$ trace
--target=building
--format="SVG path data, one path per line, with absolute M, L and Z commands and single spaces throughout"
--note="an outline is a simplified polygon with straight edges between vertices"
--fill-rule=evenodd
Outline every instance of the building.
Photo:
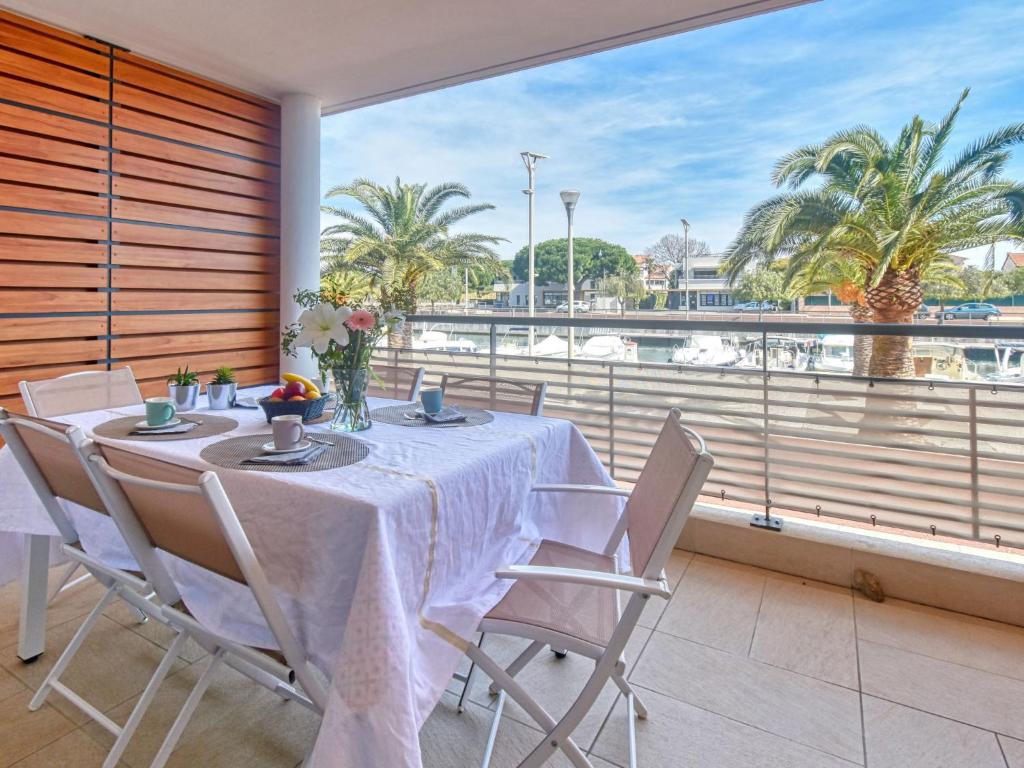
M 657 262 L 647 255 L 634 255 L 634 259 L 640 271 L 640 275 L 648 292 L 663 291 L 670 289 L 672 269 L 670 265 Z
M 689 257 L 687 267 L 688 277 L 681 268 L 674 271 L 675 286 L 674 290 L 678 298 L 669 302 L 670 307 L 681 307 L 685 305 L 685 296 L 688 282 L 689 290 L 689 304 L 691 310 L 727 310 L 735 304 L 732 288 L 720 273 L 721 254 L 707 254 Z
M 1008 253 L 1006 256 L 1001 268 L 1001 272 L 1012 272 L 1017 269 L 1024 268 L 1024 252 L 1018 252 L 1016 253 Z

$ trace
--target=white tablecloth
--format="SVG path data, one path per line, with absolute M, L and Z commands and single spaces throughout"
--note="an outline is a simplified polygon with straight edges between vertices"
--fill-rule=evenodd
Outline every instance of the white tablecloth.
M 562 420 L 496 413 L 493 423 L 469 428 L 430 429 L 378 424 L 354 437 L 370 445 L 369 458 L 349 467 L 316 473 L 260 473 L 216 468 L 289 619 L 314 662 L 331 678 L 329 703 L 311 760 L 314 767 L 393 768 L 421 766 L 417 732 L 445 689 L 478 622 L 511 585 L 492 578 L 496 567 L 528 558 L 533 543 L 541 537 L 602 549 L 620 511 L 620 499 L 527 493 L 536 482 L 613 484 L 579 430 Z M 177 563 L 175 569 L 189 585 L 182 591 L 193 613 L 238 640 L 266 646 L 271 639 L 247 590 L 230 581 Z M 55 533 L 7 449 L 0 453 L 0 531 Z M 232 436 L 269 431 L 261 412 L 235 409 L 228 414 L 241 425 L 228 435 L 192 440 L 159 442 L 117 441 L 118 446 L 200 468 L 212 468 L 197 456 L 203 446 Z M 92 514 L 75 516 L 95 546 L 108 546 L 117 539 Z M 89 428 L 117 416 L 143 412 L 140 407 L 72 415 L 63 419 Z

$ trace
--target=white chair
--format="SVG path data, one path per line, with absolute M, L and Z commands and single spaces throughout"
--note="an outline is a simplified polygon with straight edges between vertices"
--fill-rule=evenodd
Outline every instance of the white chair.
M 160 747 L 150 768 L 163 768 L 221 663 L 225 663 L 285 698 L 297 701 L 322 715 L 328 693 L 323 681 L 293 633 L 217 475 L 180 466 L 110 447 L 93 444 L 86 460 L 93 482 L 161 599 L 163 617 L 179 634 L 164 660 L 175 658 L 183 637 L 191 637 L 212 654 Z M 191 615 L 171 574 L 164 568 L 157 551 L 165 552 L 249 588 L 278 647 L 269 649 L 253 648 L 229 639 Z M 302 691 L 293 686 L 297 679 Z
M 456 403 L 488 410 L 542 416 L 547 383 L 487 376 L 464 376 L 443 374 L 440 386 L 446 397 Z
M 560 749 L 576 768 L 594 768 L 571 737 L 610 679 L 626 697 L 630 767 L 636 768 L 635 716 L 646 717 L 646 710 L 625 678 L 626 667 L 623 652 L 648 599 L 671 597 L 663 569 L 713 463 L 701 437 L 681 424 L 679 410 L 671 410 L 633 491 L 597 486 L 550 485 L 534 486 L 533 492 L 610 494 L 629 497 L 622 516 L 602 553 L 543 539 L 529 565 L 511 565 L 496 572 L 498 578 L 516 580 L 510 591 L 483 619 L 478 630 L 530 639 L 531 645 L 506 668 L 502 668 L 479 645 L 470 645 L 466 655 L 492 679 L 491 691 L 500 695 L 485 753 L 484 768 L 489 764 L 506 695 L 511 696 L 547 735 L 520 764 L 520 768 L 537 768 Z M 593 658 L 596 667 L 578 697 L 557 722 L 514 678 L 546 645 Z M 633 575 L 620 574 L 615 554 L 628 531 Z M 619 603 L 619 591 L 631 593 L 623 608 Z
M 412 402 L 418 399 L 425 373 L 425 369 L 421 367 L 415 368 L 402 366 L 378 364 L 374 363 L 371 370 L 371 377 L 368 387 L 368 394 L 375 397 L 402 400 Z
M 75 633 L 28 705 L 31 710 L 38 710 L 52 690 L 61 695 L 113 734 L 116 740 L 103 767 L 115 766 L 152 700 L 157 687 L 169 670 L 173 659 L 162 662 L 123 727 L 119 726 L 79 694 L 66 686 L 60 679 L 107 606 L 117 598 L 121 598 L 145 617 L 151 616 L 163 622 L 159 608 L 148 599 L 154 591 L 141 574 L 117 568 L 85 551 L 71 520 L 65 513 L 60 500 L 72 502 L 106 515 L 107 510 L 82 463 L 80 452 L 89 442 L 78 427 L 10 413 L 0 408 L 0 431 L 64 541 L 61 550 L 74 564 L 79 565 L 106 587 L 106 591 Z

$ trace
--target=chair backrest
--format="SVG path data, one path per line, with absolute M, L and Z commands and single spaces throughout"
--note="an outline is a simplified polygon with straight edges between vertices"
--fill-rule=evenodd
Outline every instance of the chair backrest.
M 16 460 L 26 475 L 65 542 L 74 544 L 80 537 L 57 499 L 63 499 L 107 515 L 107 509 L 94 487 L 74 446 L 86 439 L 79 427 L 9 412 L 0 408 L 0 433 L 9 446 Z
M 634 487 L 624 511 L 629 540 L 633 573 L 649 578 L 658 578 L 671 551 L 679 537 L 694 503 L 714 463 L 701 437 L 681 423 L 679 409 L 672 409 L 665 421 L 658 438 Z
M 463 376 L 444 374 L 440 385 L 447 399 L 454 403 L 489 410 L 538 416 L 542 416 L 547 383 L 500 378 L 487 376 Z
M 141 404 L 143 400 L 130 367 L 107 371 L 84 371 L 46 380 L 19 382 L 19 388 L 28 413 L 34 416 L 50 418 L 67 414 Z
M 379 364 L 375 363 L 372 367 L 372 373 L 368 387 L 368 394 L 377 397 L 409 401 L 417 400 L 426 370 L 422 367 L 415 368 L 402 366 Z

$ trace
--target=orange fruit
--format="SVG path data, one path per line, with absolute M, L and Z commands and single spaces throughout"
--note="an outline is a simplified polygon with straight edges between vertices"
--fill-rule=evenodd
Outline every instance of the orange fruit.
M 314 400 L 319 399 L 320 395 L 316 393 L 308 393 L 304 396 L 306 400 Z
M 292 397 L 288 398 L 288 401 L 292 402 L 297 401 L 301 402 L 305 402 L 306 398 L 301 395 L 297 395 Z
M 283 399 L 279 397 L 271 397 L 267 399 L 270 402 L 283 402 Z

